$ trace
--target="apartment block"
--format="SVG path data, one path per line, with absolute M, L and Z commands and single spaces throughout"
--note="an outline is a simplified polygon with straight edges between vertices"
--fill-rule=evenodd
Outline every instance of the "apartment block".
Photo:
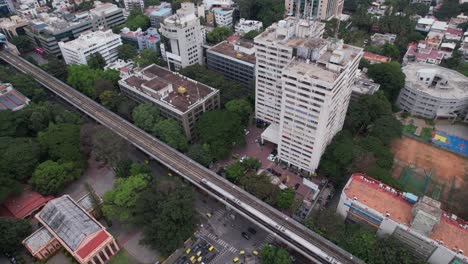
M 139 27 L 136 31 L 132 31 L 126 27 L 121 30 L 120 35 L 124 44 L 128 44 L 133 46 L 140 51 L 144 49 L 153 49 L 158 50 L 158 45 L 160 41 L 161 37 L 158 33 L 156 28 L 149 28 L 145 31 L 142 31 Z
M 464 120 L 468 115 L 468 77 L 467 77 L 456 71 L 439 66 L 420 63 L 411 63 L 402 68 L 406 76 L 405 85 L 401 90 L 396 104 L 403 110 L 415 115 L 430 119 L 443 118 L 449 118 L 454 119 L 458 117 Z
M 144 0 L 123 0 L 125 9 L 126 10 L 130 12 L 131 11 L 135 8 L 139 9 L 143 12 L 145 7 Z
M 199 19 L 195 14 L 195 7 L 193 3 L 184 2 L 174 15 L 167 17 L 161 24 L 160 32 L 167 40 L 164 44 L 163 42 L 165 55 L 163 55 L 167 60 L 169 69 L 176 71 L 191 65 L 198 64 L 203 64 L 203 52 L 202 45 L 204 40 L 202 27 Z
M 248 87 L 255 81 L 255 65 L 256 61 L 255 54 L 255 47 L 253 42 L 242 39 L 237 39 L 233 41 L 224 41 L 214 46 L 206 51 L 207 59 L 207 67 L 210 69 L 220 73 L 226 78 L 241 83 L 244 87 Z
M 315 18 L 323 20 L 328 20 L 332 18 L 338 18 L 342 13 L 344 4 L 344 0 L 320 0 L 322 1 L 314 0 L 285 0 L 285 8 L 289 16 L 294 16 L 306 19 Z
M 217 27 L 226 27 L 231 29 L 233 26 L 233 17 L 234 9 L 230 7 L 228 8 L 218 7 L 216 8 L 212 8 L 211 11 L 214 15 L 215 22 Z
M 122 43 L 120 35 L 114 34 L 111 29 L 106 31 L 98 31 L 80 35 L 77 39 L 67 42 L 58 42 L 64 61 L 68 64 L 87 64 L 87 61 L 92 54 L 98 53 L 102 55 L 107 64 L 117 60 L 118 54 L 118 47 L 122 45 Z
M 462 219 L 441 209 L 441 203 L 429 197 L 418 197 L 413 194 L 400 191 L 367 176 L 362 174 L 353 174 L 342 191 L 336 212 L 348 221 L 364 225 L 375 231 L 378 236 L 391 236 L 406 245 L 422 263 L 443 264 L 468 263 L 468 258 L 465 254 L 468 250 L 468 223 Z
M 89 11 L 74 14 L 54 13 L 44 13 L 37 16 L 39 17 L 29 20 L 29 26 L 25 28 L 26 34 L 28 35 L 35 46 L 43 50 L 48 54 L 60 56 L 61 52 L 58 43 L 65 42 L 78 38 L 83 32 L 100 30 L 101 29 L 109 29 L 124 23 L 125 19 L 123 15 L 123 9 L 119 8 L 115 5 L 110 3 L 96 3 L 94 8 Z
M 166 2 L 161 2 L 159 6 L 151 6 L 147 7 L 144 14 L 150 18 L 151 27 L 157 28 L 159 29 L 160 28 L 160 24 L 163 20 L 171 15 L 172 15 L 172 8 L 170 3 Z
M 267 140 L 278 145 L 278 158 L 282 161 L 295 168 L 312 174 L 316 169 L 323 153 L 335 134 L 342 129 L 352 90 L 352 85 L 357 75 L 358 65 L 363 53 L 361 48 L 343 44 L 343 40 L 331 39 L 324 40 L 320 38 L 323 31 L 323 24 L 290 17 L 271 26 L 263 33 L 255 38 L 257 63 L 256 74 L 256 118 L 260 121 L 271 124 L 262 135 L 262 140 Z
M 126 78 L 119 81 L 121 91 L 137 102 L 146 102 L 151 103 L 160 110 L 162 116 L 173 119 L 179 122 L 189 140 L 196 139 L 195 128 L 195 124 L 204 112 L 214 110 L 220 108 L 220 100 L 219 91 L 213 88 L 161 67 L 153 64 L 134 74 Z
M 241 18 L 235 27 L 235 32 L 239 34 L 243 35 L 251 31 L 258 31 L 258 32 L 262 31 L 263 25 L 264 24 L 260 21 L 252 20 L 247 20 L 243 18 Z

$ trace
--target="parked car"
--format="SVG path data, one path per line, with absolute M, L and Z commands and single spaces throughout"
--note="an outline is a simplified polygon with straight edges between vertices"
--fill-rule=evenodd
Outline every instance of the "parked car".
M 246 240 L 250 240 L 250 236 L 245 232 L 242 232 L 241 234 Z
M 253 228 L 251 227 L 249 227 L 248 230 L 252 235 L 255 235 L 257 231 Z
M 296 190 L 300 187 L 300 183 L 296 183 L 298 184 L 295 184 L 294 189 Z
M 276 156 L 272 154 L 270 154 L 267 159 L 272 162 L 274 162 L 276 158 Z

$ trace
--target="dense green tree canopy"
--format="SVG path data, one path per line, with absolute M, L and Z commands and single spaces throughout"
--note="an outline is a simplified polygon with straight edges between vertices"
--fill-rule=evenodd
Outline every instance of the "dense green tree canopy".
M 400 64 L 396 62 L 387 63 L 375 64 L 370 67 L 368 73 L 369 77 L 373 79 L 377 83 L 381 85 L 380 89 L 385 93 L 390 102 L 395 102 L 401 88 L 403 88 L 405 81 L 405 74 L 402 72 Z
M 11 254 L 17 252 L 22 246 L 22 242 L 26 237 L 30 235 L 32 231 L 30 223 L 26 220 L 22 219 L 18 219 L 0 218 L 0 235 L 2 239 L 0 241 L 0 251 L 3 253 L 9 253 Z
M 38 133 L 38 139 L 41 146 L 44 150 L 46 150 L 50 158 L 53 160 L 61 162 L 77 162 L 77 165 L 83 165 L 84 158 L 80 150 L 80 126 L 73 124 L 50 124 L 48 128 L 43 132 Z
M 240 177 L 239 184 L 248 192 L 252 194 L 258 198 L 270 204 L 274 205 L 276 201 L 276 198 L 280 190 L 277 186 L 272 184 L 270 178 L 265 174 L 248 173 L 250 174 L 245 174 Z
M 29 98 L 34 102 L 38 102 L 46 100 L 46 95 L 44 90 L 34 79 L 29 76 L 25 74 L 21 74 L 12 69 L 12 68 L 0 66 L 0 80 L 11 83 L 12 85 L 24 95 Z
M 98 52 L 97 52 L 90 55 L 87 60 L 87 65 L 92 69 L 96 69 L 103 70 L 106 65 L 106 62 L 102 55 Z
M 195 195 L 193 189 L 189 186 L 184 185 L 178 180 L 170 181 L 156 183 L 142 193 L 138 200 L 136 210 L 136 223 L 143 228 L 144 237 L 142 242 L 152 247 L 165 256 L 169 255 L 176 249 L 181 247 L 184 243 L 194 232 L 196 227 Z
M 63 190 L 66 185 L 77 177 L 76 172 L 74 169 L 74 165 L 72 162 L 62 163 L 62 164 L 49 160 L 48 161 L 41 163 L 35 170 L 30 182 L 35 190 L 44 195 L 56 195 Z
M 201 141 L 210 145 L 210 151 L 215 159 L 221 159 L 228 156 L 234 144 L 244 144 L 244 135 L 241 118 L 237 114 L 224 110 L 217 110 L 204 113 L 200 119 L 196 124 L 196 130 L 200 136 Z
M 263 264 L 292 264 L 291 259 L 289 254 L 285 249 L 270 245 L 265 245 L 261 248 L 260 255 L 260 263 Z
M 402 131 L 402 124 L 392 115 L 386 115 L 377 119 L 371 129 L 371 134 L 381 140 L 385 145 L 389 145 L 393 139 L 401 137 Z
M 16 46 L 21 53 L 24 53 L 32 50 L 33 49 L 33 45 L 29 37 L 24 35 L 19 35 L 14 37 L 9 41 Z
M 232 182 L 236 182 L 245 174 L 246 170 L 244 166 L 243 167 L 241 162 L 236 162 L 226 168 L 226 175 L 228 180 Z
M 128 60 L 132 59 L 138 55 L 138 52 L 136 48 L 132 45 L 126 44 L 124 44 L 118 47 L 118 56 L 119 58 L 124 60 Z
M 281 209 L 290 209 L 293 204 L 295 200 L 295 191 L 292 189 L 288 188 L 288 189 L 281 190 L 276 199 L 276 207 L 280 208 Z
M 99 69 L 93 69 L 87 65 L 69 65 L 68 68 L 68 73 L 67 82 L 73 87 L 84 94 L 93 99 L 95 99 L 100 95 L 96 93 L 96 88 L 95 86 L 97 81 L 102 79 L 110 81 L 115 87 L 119 79 L 120 79 L 119 72 L 115 70 L 109 70 L 103 71 Z
M 224 40 L 233 33 L 232 30 L 226 27 L 217 27 L 212 30 L 213 31 L 208 32 L 207 36 L 206 37 L 208 43 L 212 44 L 216 44 Z
M 156 64 L 160 65 L 165 63 L 162 61 L 160 55 L 158 51 L 154 49 L 144 49 L 140 52 L 139 56 L 134 58 L 134 61 L 139 64 L 140 67 L 145 67 L 152 64 Z
M 189 147 L 189 149 L 187 155 L 191 158 L 204 166 L 208 167 L 211 163 L 213 160 L 213 158 L 210 150 L 210 146 L 207 144 L 194 144 Z
M 133 175 L 127 178 L 118 178 L 115 183 L 115 188 L 112 190 L 105 193 L 103 199 L 104 200 L 102 209 L 104 214 L 110 219 L 116 219 L 122 221 L 128 221 L 132 220 L 140 193 L 148 187 L 149 181 L 149 176 L 145 174 L 140 174 L 136 175 Z
M 435 12 L 435 16 L 437 19 L 446 21 L 453 17 L 455 17 L 460 13 L 461 9 L 461 7 L 458 0 L 447 0 L 443 1 L 442 6 Z
M 130 30 L 134 31 L 140 28 L 144 31 L 147 30 L 150 26 L 150 21 L 149 17 L 145 16 L 141 10 L 142 9 L 137 8 L 133 8 L 125 24 L 125 26 L 129 28 Z
M 260 20 L 265 28 L 269 26 L 273 23 L 278 21 L 282 19 L 285 13 L 285 6 L 284 1 L 280 0 L 240 0 L 238 1 L 241 17 L 248 19 Z
M 52 55 L 47 57 L 47 63 L 42 65 L 41 66 L 42 69 L 51 74 L 55 77 L 63 81 L 66 81 L 67 77 L 67 66 L 64 61 L 59 59 L 55 56 Z
M 187 150 L 188 146 L 188 142 L 183 130 L 179 123 L 177 121 L 170 119 L 167 119 L 160 121 L 154 126 L 153 131 L 154 135 L 161 139 L 165 143 L 174 148 L 183 152 Z
M 234 113 L 241 117 L 242 119 L 243 124 L 247 126 L 249 120 L 250 114 L 251 114 L 253 110 L 251 105 L 247 100 L 243 99 L 237 99 L 229 101 L 225 104 L 226 111 L 227 110 L 230 112 Z
M 32 175 L 32 173 L 39 162 L 40 154 L 40 149 L 37 141 L 31 138 L 23 138 L 1 137 L 0 140 L 0 177 L 8 178 L 18 180 L 26 179 Z
M 151 104 L 149 103 L 145 103 L 139 105 L 133 109 L 132 117 L 135 124 L 136 125 L 142 129 L 146 131 L 152 131 L 155 125 L 161 120 L 161 116 L 159 114 L 159 110 Z
M 252 30 L 248 32 L 243 36 L 245 39 L 252 40 L 261 33 L 261 32 L 254 30 Z
M 127 159 L 127 154 L 130 148 L 129 143 L 119 136 L 110 130 L 103 127 L 99 127 L 92 132 L 91 139 L 93 148 L 96 158 L 105 162 L 115 169 L 121 161 Z

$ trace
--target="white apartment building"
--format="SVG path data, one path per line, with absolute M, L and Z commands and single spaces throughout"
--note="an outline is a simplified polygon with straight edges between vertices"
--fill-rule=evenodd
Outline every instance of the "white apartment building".
M 133 8 L 140 8 L 143 12 L 145 8 L 144 1 L 145 0 L 123 0 L 125 9 L 126 10 L 130 12 Z
M 285 0 L 285 8 L 288 15 L 303 18 L 317 18 L 323 20 L 328 20 L 332 18 L 338 18 L 342 13 L 344 4 L 344 0 L 289 0 Z
M 251 20 L 247 20 L 243 18 L 241 18 L 235 27 L 235 32 L 240 34 L 243 35 L 251 31 L 256 31 L 260 32 L 261 31 L 263 27 L 263 23 L 261 21 Z
M 256 118 L 270 124 L 262 135 L 262 140 L 267 140 L 278 145 L 278 159 L 295 168 L 310 173 L 314 172 L 326 147 L 331 141 L 334 135 L 342 129 L 351 94 L 353 84 L 357 74 L 358 65 L 364 51 L 360 48 L 344 44 L 342 40 L 332 39 L 325 40 L 320 38 L 323 32 L 323 23 L 313 22 L 290 17 L 271 26 L 263 33 L 255 38 L 257 63 L 256 74 Z
M 202 47 L 203 41 L 203 27 L 201 26 L 199 18 L 195 14 L 195 7 L 193 3 L 184 2 L 174 15 L 167 17 L 161 24 L 160 33 L 168 40 L 163 45 L 161 49 L 166 53 L 162 57 L 165 57 L 168 63 L 168 67 L 172 70 L 179 70 L 185 67 L 196 64 L 203 64 L 203 51 Z
M 217 27 L 223 27 L 232 28 L 233 26 L 233 17 L 234 9 L 232 8 L 225 8 L 217 7 L 219 8 L 214 8 L 211 10 L 214 15 L 215 22 Z
M 106 62 L 108 64 L 116 60 L 118 56 L 118 48 L 122 43 L 120 35 L 113 33 L 111 29 L 106 31 L 99 31 L 83 34 L 76 39 L 68 42 L 59 42 L 58 44 L 64 59 L 67 64 L 87 64 L 87 61 L 90 55 L 96 53 L 100 53 Z

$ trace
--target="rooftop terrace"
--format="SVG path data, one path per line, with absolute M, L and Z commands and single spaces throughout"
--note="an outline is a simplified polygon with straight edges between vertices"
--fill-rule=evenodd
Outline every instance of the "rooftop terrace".
M 156 100 L 159 100 L 182 112 L 185 112 L 198 102 L 202 100 L 207 96 L 217 91 L 213 88 L 206 85 L 190 79 L 179 74 L 153 64 L 143 69 L 142 71 L 135 74 L 126 79 L 122 80 L 122 82 L 152 97 Z
M 393 220 L 409 227 L 413 216 L 412 211 L 413 205 L 403 198 L 403 193 L 388 186 L 374 179 L 367 177 L 362 174 L 352 174 L 349 185 L 342 191 L 349 197 L 356 197 L 358 202 L 383 214 L 389 213 L 389 218 Z M 440 222 L 436 224 L 433 230 L 428 236 L 431 239 L 444 242 L 444 246 L 455 251 L 461 250 L 468 253 L 468 223 L 460 219 L 452 220 L 449 213 L 443 212 Z

